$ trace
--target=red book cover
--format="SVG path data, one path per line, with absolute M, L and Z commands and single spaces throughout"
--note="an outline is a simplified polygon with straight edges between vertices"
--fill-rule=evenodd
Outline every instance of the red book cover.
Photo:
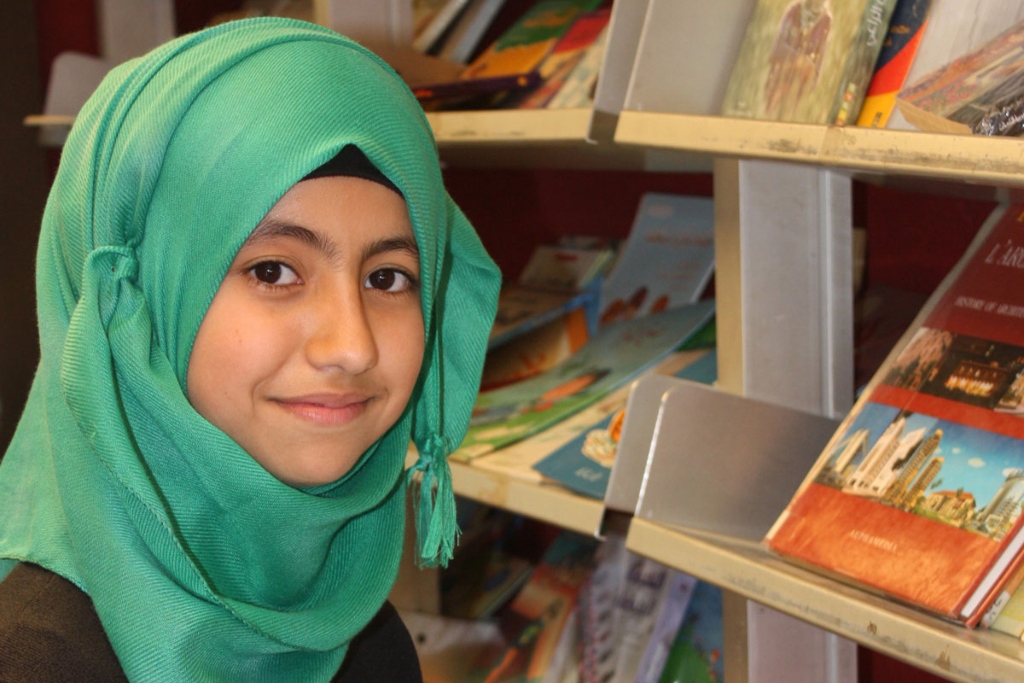
M 1021 512 L 1024 499 L 1024 205 L 996 209 L 962 260 L 929 300 L 921 314 L 862 395 L 766 539 L 771 550 L 957 621 L 973 624 L 1024 546 Z

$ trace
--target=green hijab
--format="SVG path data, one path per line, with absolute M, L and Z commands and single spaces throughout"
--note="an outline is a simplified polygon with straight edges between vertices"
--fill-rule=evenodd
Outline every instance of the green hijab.
M 424 478 L 418 528 L 423 562 L 447 561 L 457 532 L 446 455 L 463 437 L 476 393 L 486 340 L 496 304 L 499 275 L 469 223 L 444 191 L 432 132 L 413 96 L 391 68 L 361 47 L 324 28 L 290 20 L 256 19 L 231 23 L 182 37 L 112 71 L 83 109 L 70 134 L 43 219 L 36 267 L 41 361 L 24 413 L 0 469 L 0 577 L 19 561 L 35 562 L 69 579 L 89 594 L 129 679 L 146 681 L 309 681 L 330 679 L 342 662 L 349 642 L 378 611 L 395 579 L 402 546 L 406 481 L 416 471 Z M 417 388 L 404 415 L 341 481 L 313 490 L 297 490 L 278 481 L 189 405 L 184 388 L 189 356 L 199 325 L 235 253 L 266 212 L 291 186 L 349 144 L 355 144 L 404 195 L 420 251 L 426 352 Z M 410 433 L 421 455 L 413 471 L 403 473 Z

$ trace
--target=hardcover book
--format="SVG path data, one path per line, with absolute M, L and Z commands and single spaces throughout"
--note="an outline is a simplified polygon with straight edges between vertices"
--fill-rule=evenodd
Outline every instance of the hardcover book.
M 722 113 L 726 116 L 810 123 L 827 123 L 835 121 L 854 99 L 860 99 L 869 82 L 896 0 L 758 0 L 727 87 Z M 857 114 L 851 109 L 842 115 L 845 121 Z
M 1024 206 L 999 207 L 988 219 L 963 258 L 937 290 L 876 375 L 871 380 L 766 538 L 772 551 L 947 618 L 972 626 L 981 616 L 1024 546 L 1021 513 L 1024 489 L 1024 252 L 1021 247 Z
M 875 68 L 857 119 L 857 126 L 885 128 L 895 104 L 896 95 L 904 85 L 923 37 L 933 0 L 898 0 L 893 14 L 885 41 L 876 63 Z
M 1018 135 L 1024 131 L 1024 22 L 1020 22 L 977 49 L 930 73 L 901 91 L 897 97 L 897 105 L 907 121 L 918 128 L 925 131 L 993 135 Z

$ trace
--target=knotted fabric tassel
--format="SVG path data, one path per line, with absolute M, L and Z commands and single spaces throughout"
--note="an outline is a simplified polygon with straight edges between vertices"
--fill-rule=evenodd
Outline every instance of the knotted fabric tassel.
M 422 473 L 418 489 L 413 483 L 414 500 L 418 550 L 418 564 L 425 567 L 445 566 L 452 558 L 459 534 L 456 516 L 456 507 L 451 481 L 451 473 L 447 458 L 451 451 L 447 437 L 433 433 L 422 446 L 417 462 L 408 472 L 410 484 L 417 471 Z

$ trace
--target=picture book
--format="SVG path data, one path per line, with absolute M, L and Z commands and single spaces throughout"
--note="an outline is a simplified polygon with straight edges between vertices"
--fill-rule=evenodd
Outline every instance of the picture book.
M 693 303 L 699 299 L 714 271 L 714 215 L 713 200 L 709 198 L 647 192 L 641 199 L 629 236 L 602 287 L 600 302 L 600 325 Z
M 714 315 L 714 301 L 701 301 L 694 304 L 605 326 L 580 350 L 554 368 L 531 378 L 492 391 L 480 393 L 475 404 L 468 432 L 462 444 L 452 455 L 453 459 L 466 461 L 505 446 L 544 429 L 595 402 L 617 387 L 624 385 L 665 357 L 699 331 Z
M 573 309 L 548 322 L 523 332 L 510 341 L 489 350 L 486 357 L 480 387 L 480 391 L 489 391 L 527 379 L 552 368 L 570 357 L 589 341 L 591 325 L 584 306 Z
M 833 122 L 847 97 L 859 97 L 868 84 L 896 0 L 757 0 L 756 4 L 726 90 L 722 112 L 726 116 L 810 123 Z
M 703 581 L 698 581 L 694 589 L 680 628 L 670 649 L 658 683 L 719 683 L 724 680 L 724 633 L 722 613 L 722 593 L 720 588 Z
M 537 246 L 517 279 L 520 284 L 536 288 L 575 292 L 585 289 L 596 279 L 601 276 L 615 255 L 615 250 L 607 246 L 588 248 L 560 245 L 545 245 Z
M 635 391 L 630 393 L 628 400 L 620 400 L 621 407 L 595 423 L 575 438 L 536 463 L 533 469 L 573 491 L 596 499 L 604 499 L 613 469 L 619 456 L 623 428 L 628 413 L 632 427 L 634 416 L 626 411 L 639 408 L 634 401 Z M 675 374 L 675 378 L 685 378 L 712 384 L 717 374 L 716 354 L 708 353 L 701 356 Z M 633 383 L 634 389 L 642 382 L 666 386 L 671 382 L 671 378 L 648 373 Z M 647 456 L 647 448 L 634 450 L 625 456 L 635 461 L 641 472 Z M 655 410 L 647 427 L 649 447 L 651 433 L 654 427 Z
M 611 11 L 609 7 L 580 14 L 538 67 L 542 83 L 538 87 L 520 100 L 515 102 L 515 106 L 526 109 L 544 108 L 566 81 L 569 76 L 585 57 L 590 48 L 608 27 Z
M 918 129 L 935 132 L 995 135 L 1019 135 L 1024 129 L 1024 21 L 1016 24 L 979 48 L 934 71 L 900 91 L 896 104 L 907 121 Z
M 1024 546 L 1021 513 L 1024 491 L 1024 252 L 1020 245 L 1024 206 L 1002 206 L 993 212 L 960 262 L 929 299 L 921 313 L 862 393 L 765 539 L 771 549 L 789 558 L 970 626 L 977 621 Z
M 473 460 L 474 469 L 497 473 L 506 478 L 538 484 L 544 483 L 547 479 L 533 467 L 550 454 L 589 431 L 594 425 L 611 416 L 625 404 L 630 394 L 630 385 L 626 384 L 610 391 L 598 400 L 568 417 L 530 436 Z M 640 380 L 652 377 L 670 376 L 689 365 L 697 363 L 708 354 L 707 348 L 673 352 L 642 374 Z
M 533 287 L 514 283 L 502 287 L 499 297 L 498 308 L 488 342 L 488 349 L 494 349 L 528 332 L 577 309 L 582 309 L 588 318 L 595 318 L 597 313 L 598 293 L 596 287 L 579 291 L 563 291 Z
M 975 51 L 1011 26 L 1024 19 L 1024 3 L 1019 0 L 978 0 L 968 3 L 957 0 L 932 0 L 926 27 L 903 85 L 917 83 L 927 75 L 969 53 Z M 886 127 L 892 129 L 915 129 L 904 117 L 899 108 L 895 107 L 891 112 Z
M 884 128 L 895 105 L 896 95 L 905 83 L 926 29 L 927 21 L 933 0 L 898 0 L 891 19 L 889 29 L 879 55 L 856 122 L 858 126 Z
M 566 626 L 575 610 L 581 585 L 590 573 L 591 563 L 597 543 L 595 539 L 563 531 L 552 543 L 531 575 L 499 619 L 499 624 L 508 645 L 496 655 L 475 663 L 470 674 L 465 680 L 469 683 L 540 683 L 552 668 L 552 662 Z

